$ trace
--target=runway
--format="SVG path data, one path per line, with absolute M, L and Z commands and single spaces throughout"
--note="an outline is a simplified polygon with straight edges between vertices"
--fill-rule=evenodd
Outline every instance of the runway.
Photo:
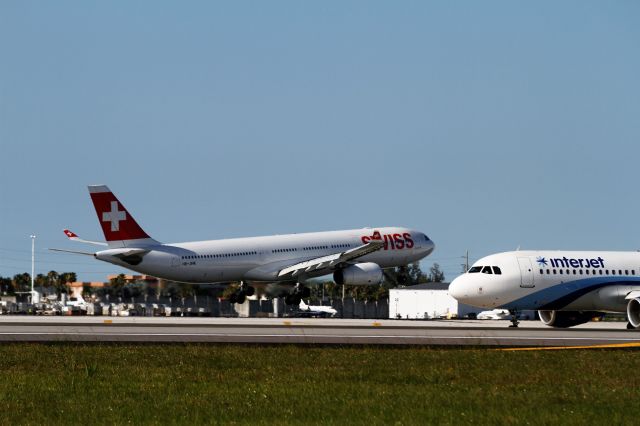
M 517 347 L 559 347 L 613 345 L 640 346 L 640 332 L 626 330 L 626 324 L 621 322 L 593 322 L 570 329 L 555 329 L 547 327 L 536 321 L 523 321 L 518 329 L 508 328 L 509 321 L 452 320 L 428 321 L 327 319 L 245 318 L 72 317 L 48 317 L 2 316 L 0 320 L 0 342 L 137 342 L 141 343 L 160 342 L 256 343 L 261 344 L 330 344 L 353 345 L 365 344 L 386 345 L 431 345 Z

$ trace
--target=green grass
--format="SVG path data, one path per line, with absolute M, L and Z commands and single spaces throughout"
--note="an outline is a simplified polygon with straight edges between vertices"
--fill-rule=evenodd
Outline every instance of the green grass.
M 0 424 L 82 423 L 137 424 L 239 423 L 414 424 L 613 424 L 633 424 L 640 418 L 640 352 L 631 350 L 593 350 L 506 352 L 484 349 L 206 345 L 4 344 L 0 346 Z

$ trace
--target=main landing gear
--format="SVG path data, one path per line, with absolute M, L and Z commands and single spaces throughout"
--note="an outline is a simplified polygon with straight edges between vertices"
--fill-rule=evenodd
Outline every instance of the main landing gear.
M 511 322 L 512 324 L 508 327 L 513 328 L 517 328 L 519 323 L 518 319 L 518 315 L 517 310 L 509 310 L 509 312 L 511 315 Z
M 285 296 L 285 303 L 288 305 L 299 305 L 301 300 L 309 297 L 311 292 L 309 288 L 300 283 L 297 283 L 293 290 Z
M 240 304 L 245 303 L 246 297 L 255 295 L 255 288 L 246 284 L 245 282 L 241 282 L 239 289 L 235 292 L 231 294 L 229 298 L 229 302 L 235 304 L 235 303 Z

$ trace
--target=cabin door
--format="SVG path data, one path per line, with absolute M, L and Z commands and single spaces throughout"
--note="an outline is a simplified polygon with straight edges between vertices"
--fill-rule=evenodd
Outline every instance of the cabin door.
M 526 288 L 530 288 L 535 287 L 534 282 L 534 276 L 530 258 L 518 257 L 518 263 L 520 268 L 521 278 L 521 287 Z

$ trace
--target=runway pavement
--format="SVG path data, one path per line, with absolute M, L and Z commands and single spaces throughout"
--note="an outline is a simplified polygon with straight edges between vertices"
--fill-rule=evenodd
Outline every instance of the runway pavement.
M 593 322 L 570 329 L 554 329 L 543 325 L 537 321 L 523 321 L 518 329 L 508 328 L 509 321 L 453 320 L 426 321 L 329 319 L 243 318 L 79 317 L 0 316 L 0 341 L 17 341 L 48 342 L 66 341 L 79 342 L 187 342 L 244 343 L 347 344 L 422 345 L 479 345 L 515 347 L 554 347 L 615 345 L 640 346 L 640 332 L 626 330 L 626 324 L 621 322 Z

